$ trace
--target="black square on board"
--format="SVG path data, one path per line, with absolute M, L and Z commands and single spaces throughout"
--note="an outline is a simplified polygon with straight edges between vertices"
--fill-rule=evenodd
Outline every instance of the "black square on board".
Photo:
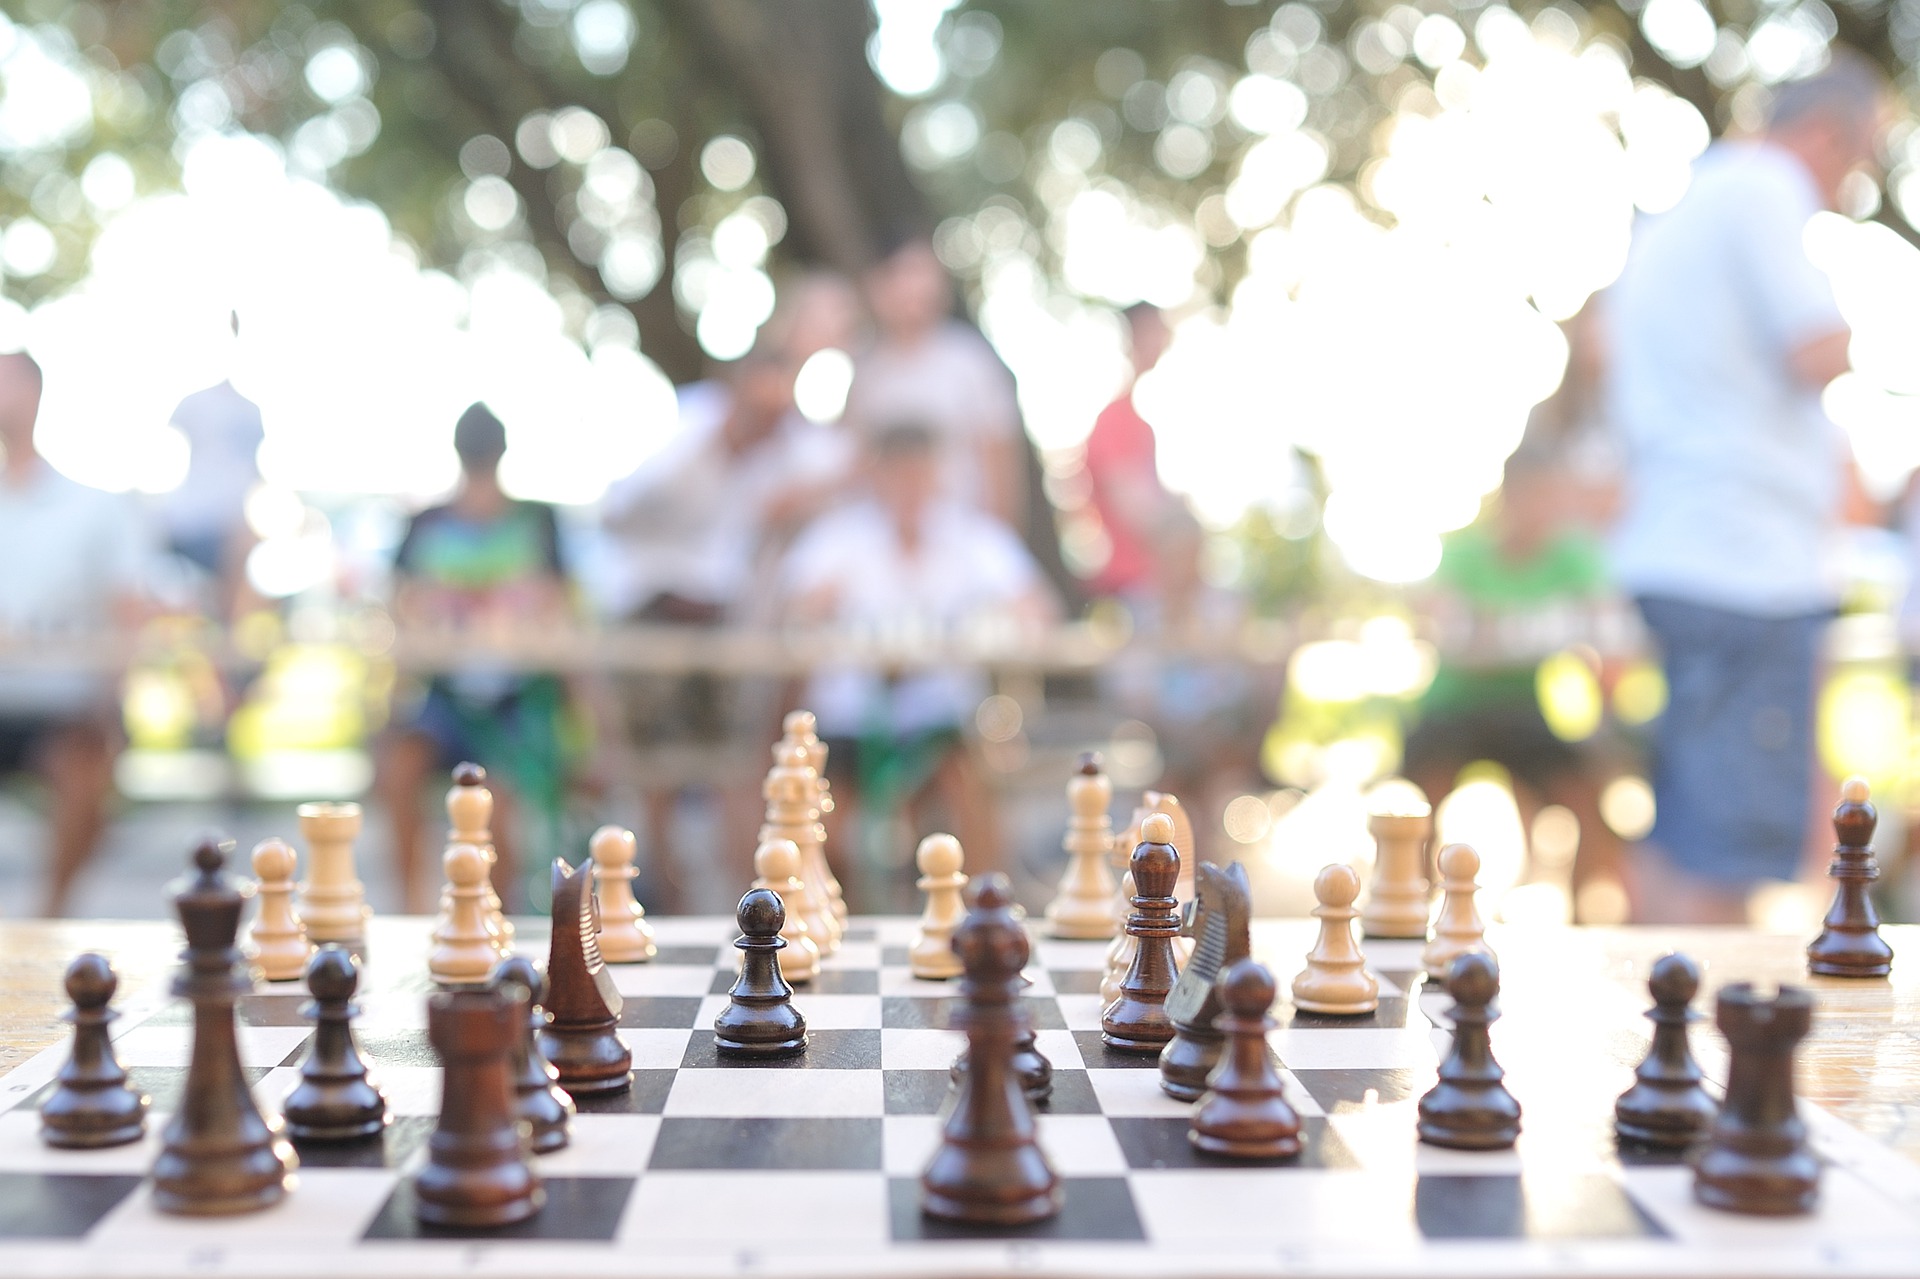
M 681 1063 L 683 1069 L 740 1068 L 753 1069 L 823 1069 L 878 1070 L 882 1065 L 881 1031 L 877 1029 L 809 1031 L 807 1048 L 803 1053 L 777 1058 L 743 1058 L 721 1054 L 716 1050 L 712 1030 L 694 1030 Z
M 143 1178 L 132 1175 L 103 1176 L 27 1173 L 0 1173 L 0 1239 L 80 1239 L 137 1188 Z
M 1434 1069 L 1395 1068 L 1391 1069 L 1308 1069 L 1291 1071 L 1294 1077 L 1321 1108 L 1330 1115 L 1363 1108 L 1368 1102 L 1368 1092 L 1374 1093 L 1373 1101 L 1379 1104 L 1395 1103 L 1415 1098 L 1431 1086 L 1435 1077 Z
M 649 1170 L 715 1170 L 756 1171 L 879 1170 L 882 1166 L 882 1121 L 878 1118 L 716 1118 L 670 1117 L 663 1119 L 648 1165 Z
M 609 1241 L 614 1238 L 621 1216 L 636 1179 L 624 1177 L 545 1178 L 546 1206 L 526 1220 L 512 1225 L 487 1228 L 455 1228 L 424 1225 L 417 1217 L 412 1178 L 401 1179 L 362 1237 L 381 1240 L 508 1240 Z
M 892 1029 L 950 1029 L 953 1014 L 963 1002 L 957 993 L 951 996 L 932 997 L 920 996 L 887 996 L 882 998 L 881 1026 Z M 1055 999 L 1045 996 L 1028 996 L 1023 999 L 1033 1030 L 1066 1030 L 1066 1023 Z
M 1613 1180 L 1599 1173 L 1533 1177 L 1528 1176 L 1420 1175 L 1414 1190 L 1414 1221 L 1428 1239 L 1584 1239 L 1663 1238 L 1668 1236 Z
M 730 957 L 736 953 L 729 944 L 732 939 L 731 934 L 725 941 L 707 945 L 658 946 L 656 955 L 644 965 L 634 964 L 608 965 L 616 971 L 629 968 L 668 966 L 709 967 L 726 961 L 723 957 Z
M 152 1112 L 165 1115 L 177 1111 L 188 1073 L 186 1067 L 162 1067 L 136 1066 L 127 1068 L 129 1088 L 149 1095 Z M 17 1104 L 22 1108 L 37 1108 L 56 1086 L 56 1081 L 48 1080 Z M 259 1083 L 270 1072 L 268 1067 L 243 1067 L 243 1073 L 250 1085 Z
M 1231 1159 L 1207 1154 L 1194 1147 L 1188 1137 L 1190 1125 L 1187 1118 L 1113 1117 L 1108 1120 L 1130 1169 L 1195 1169 L 1228 1170 L 1244 1168 L 1353 1169 L 1362 1166 L 1324 1117 L 1310 1116 L 1301 1119 L 1301 1152 L 1293 1157 L 1268 1160 Z
M 879 990 L 879 973 L 873 970 L 836 970 L 825 969 L 805 984 L 795 987 L 795 1002 L 804 1008 L 804 1001 L 808 994 L 877 994 Z M 709 987 L 709 994 L 728 994 L 738 975 L 728 968 L 716 972 Z
M 1105 1044 L 1100 1031 L 1073 1031 L 1073 1038 L 1086 1067 L 1090 1069 L 1158 1068 L 1158 1053 L 1132 1053 L 1114 1049 Z
M 1382 996 L 1375 1011 L 1361 1016 L 1340 1016 L 1302 1011 L 1289 1004 L 1276 1007 L 1275 1014 L 1284 1027 L 1295 1029 L 1365 1029 L 1404 1028 L 1407 1024 L 1409 1002 L 1404 996 Z
M 425 1145 L 435 1127 L 436 1119 L 426 1116 L 397 1116 L 377 1137 L 348 1142 L 294 1142 L 302 1168 L 398 1168 L 416 1151 Z
M 950 1072 L 945 1070 L 886 1070 L 885 1074 L 885 1108 L 889 1115 L 938 1114 L 945 1105 L 954 1086 Z M 1055 1070 L 1052 1077 L 1052 1092 L 1036 1109 L 1043 1114 L 1102 1114 L 1088 1075 L 1084 1070 Z
M 890 1178 L 888 1185 L 891 1235 L 894 1241 L 937 1240 L 971 1241 L 994 1240 L 1077 1241 L 1112 1242 L 1144 1241 L 1145 1235 L 1125 1178 L 1067 1178 L 1062 1180 L 1063 1202 L 1061 1213 L 1046 1221 L 1015 1227 L 965 1224 L 932 1217 L 921 1212 L 921 1188 L 916 1178 Z
M 632 1073 L 632 1082 L 628 1089 L 618 1092 L 586 1095 L 575 1099 L 576 1110 L 581 1114 L 661 1114 L 677 1073 L 675 1069 L 635 1069 Z
M 621 1028 L 687 1029 L 697 1024 L 702 1001 L 701 997 L 628 996 L 623 998 L 623 1006 L 617 1022 Z

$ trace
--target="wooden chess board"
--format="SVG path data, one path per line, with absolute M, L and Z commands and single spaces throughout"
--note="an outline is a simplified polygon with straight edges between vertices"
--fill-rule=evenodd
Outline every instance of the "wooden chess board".
M 1815 1106 L 1802 1105 L 1826 1165 L 1819 1212 L 1787 1221 L 1728 1216 L 1693 1204 L 1689 1169 L 1673 1159 L 1621 1158 L 1610 1139 L 1610 1110 L 1647 1041 L 1634 981 L 1577 930 L 1495 934 L 1507 978 L 1493 1044 L 1525 1113 L 1517 1150 L 1473 1155 L 1417 1143 L 1412 1112 L 1446 1043 L 1445 998 L 1424 987 L 1414 943 L 1368 943 L 1384 996 L 1378 1014 L 1354 1021 L 1310 1016 L 1281 1005 L 1273 1043 L 1304 1126 L 1304 1153 L 1280 1164 L 1228 1164 L 1197 1155 L 1186 1142 L 1186 1108 L 1160 1093 L 1152 1060 L 1110 1053 L 1099 1044 L 1097 987 L 1105 944 L 1035 940 L 1029 1003 L 1057 1080 L 1039 1137 L 1067 1186 L 1058 1219 L 1025 1230 L 963 1229 L 921 1217 L 915 1179 L 932 1151 L 959 1037 L 943 1028 L 952 987 L 913 980 L 905 966 L 911 920 L 858 920 L 817 981 L 796 996 L 814 1035 L 805 1058 L 745 1066 L 717 1060 L 708 1029 L 733 973 L 728 920 L 655 919 L 662 951 L 651 964 L 615 967 L 636 1074 L 631 1094 L 584 1103 L 569 1148 L 539 1160 L 550 1201 L 532 1221 L 493 1232 L 428 1231 L 413 1216 L 410 1185 L 438 1106 L 439 1072 L 424 1037 L 424 922 L 383 920 L 364 971 L 358 1033 L 396 1112 L 384 1139 L 359 1147 L 304 1147 L 295 1193 L 269 1211 L 228 1219 L 169 1218 L 152 1210 L 143 1178 L 183 1081 L 190 1026 L 185 1005 L 150 999 L 115 1023 L 119 1057 L 155 1102 L 145 1142 L 98 1153 L 50 1150 L 39 1142 L 34 1108 L 66 1049 L 57 1044 L 0 1079 L 0 1276 L 200 1276 L 1204 1274 L 1557 1275 L 1913 1274 L 1920 1270 L 1920 1166 Z M 262 1103 L 274 1106 L 294 1083 L 309 1035 L 299 988 L 278 985 L 243 999 L 241 1049 Z M 1286 985 L 1312 939 L 1304 922 L 1256 923 L 1255 948 Z M 1706 1024 L 1695 1043 L 1710 1076 L 1724 1073 L 1724 1049 Z M 521 948 L 543 959 L 544 939 L 523 924 Z M 1890 1041 L 1911 1042 L 1912 1024 L 1885 1028 Z

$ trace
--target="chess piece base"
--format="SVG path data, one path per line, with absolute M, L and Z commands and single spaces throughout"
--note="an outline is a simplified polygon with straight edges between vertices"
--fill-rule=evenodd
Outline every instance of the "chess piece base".
M 1191 1102 L 1197 1100 L 1207 1089 L 1207 1078 L 1220 1059 L 1224 1044 L 1224 1037 L 1212 1033 L 1198 1034 L 1190 1030 L 1180 1030 L 1173 1039 L 1164 1044 L 1160 1056 L 1160 1086 L 1163 1092 L 1180 1101 Z
M 1618 1143 L 1630 1149 L 1679 1152 L 1687 1150 L 1705 1138 L 1705 1128 L 1687 1128 L 1637 1123 L 1616 1117 L 1615 1130 Z
M 973 1224 L 1007 1226 L 1023 1225 L 1050 1219 L 1060 1213 L 1063 1198 L 1059 1183 L 1043 1165 L 1039 1170 L 1029 1170 L 1035 1182 L 1034 1188 L 1024 1195 L 991 1201 L 960 1197 L 935 1188 L 933 1181 L 938 1168 L 931 1169 L 922 1180 L 922 1210 L 924 1214 L 942 1219 Z
M 1297 1136 L 1281 1138 L 1267 1141 L 1231 1141 L 1208 1135 L 1190 1128 L 1188 1132 L 1188 1140 L 1196 1149 L 1208 1154 L 1227 1158 L 1256 1160 L 1292 1158 L 1300 1153 L 1301 1143 Z
M 57 1093 L 42 1110 L 41 1136 L 46 1145 L 63 1149 L 97 1149 L 127 1144 L 140 1140 L 145 1132 L 145 1118 L 149 1104 L 147 1096 L 122 1088 L 75 1094 L 71 1103 L 61 1104 Z M 77 1104 L 84 1102 L 86 1110 L 75 1109 Z
M 287 1121 L 287 1133 L 292 1140 L 303 1142 L 345 1142 L 371 1138 L 381 1133 L 387 1127 L 388 1119 L 384 1116 L 377 1119 L 368 1119 L 355 1124 L 333 1125 L 308 1125 Z
M 1369 1015 L 1377 1011 L 1379 1004 L 1378 995 L 1363 1000 L 1347 1002 L 1329 1001 L 1302 998 L 1296 993 L 1291 1001 L 1297 1010 L 1325 1016 L 1360 1017 Z
M 714 1043 L 716 1051 L 724 1055 L 735 1055 L 744 1057 L 767 1058 L 793 1055 L 805 1051 L 809 1040 L 804 1032 L 792 1038 L 769 1041 L 755 1041 L 735 1039 L 716 1033 Z
M 1893 957 L 1892 948 L 1875 933 L 1856 935 L 1825 933 L 1808 948 L 1809 972 L 1814 975 L 1850 978 L 1875 978 L 1889 976 Z
M 910 976 L 920 980 L 944 981 L 959 977 L 964 973 L 958 956 L 949 950 L 935 951 L 924 954 L 916 952 L 909 955 Z
M 449 1175 L 430 1164 L 416 1178 L 416 1215 L 421 1222 L 435 1226 L 469 1228 L 498 1227 L 522 1222 L 539 1212 L 545 1206 L 546 1192 L 526 1167 L 515 1164 L 503 1165 L 492 1180 L 499 1184 L 487 1188 L 492 1192 L 475 1203 L 472 1176 L 462 1177 L 459 1196 L 450 1193 Z
M 202 1216 L 236 1215 L 266 1209 L 285 1197 L 297 1161 L 289 1144 L 277 1138 L 267 1143 L 238 1150 L 226 1156 L 210 1160 L 204 1155 L 193 1156 L 190 1165 L 184 1157 L 164 1148 L 154 1166 L 152 1204 L 159 1211 L 175 1215 Z
M 1490 1150 L 1511 1148 L 1516 1142 L 1521 1128 L 1517 1118 L 1508 1121 L 1503 1115 L 1498 1122 L 1483 1126 L 1464 1124 L 1450 1117 L 1446 1124 L 1437 1124 L 1423 1118 L 1418 1125 L 1418 1138 L 1428 1144 L 1447 1148 L 1469 1150 Z
M 1694 1186 L 1695 1198 L 1704 1205 L 1718 1210 L 1753 1215 L 1787 1216 L 1813 1212 L 1818 1198 L 1818 1165 L 1810 1154 L 1804 1152 L 1781 1159 L 1764 1161 L 1740 1160 L 1746 1167 L 1740 1172 L 1721 1174 L 1711 1153 L 1701 1160 Z
M 582 1036 L 557 1034 L 550 1028 L 539 1036 L 540 1051 L 556 1069 L 559 1084 L 570 1096 L 595 1095 L 625 1091 L 632 1085 L 631 1053 L 609 1031 L 604 1037 L 597 1035 Z
M 1142 1055 L 1157 1056 L 1165 1046 L 1171 1037 L 1171 1031 L 1167 1036 L 1154 1038 L 1118 1036 L 1104 1029 L 1101 1033 L 1101 1040 L 1107 1047 L 1117 1051 Z

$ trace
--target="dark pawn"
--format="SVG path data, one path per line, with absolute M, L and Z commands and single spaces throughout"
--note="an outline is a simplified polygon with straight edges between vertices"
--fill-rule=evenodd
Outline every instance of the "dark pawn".
M 1813 1001 L 1809 991 L 1784 985 L 1772 1000 L 1759 995 L 1749 983 L 1740 983 L 1720 990 L 1715 1021 L 1729 1043 L 1729 1069 L 1725 1099 L 1696 1163 L 1695 1198 L 1711 1207 L 1741 1213 L 1780 1215 L 1811 1212 L 1818 1195 L 1819 1164 L 1808 1147 L 1806 1127 L 1796 1112 L 1793 1077 L 1793 1050 L 1810 1029 Z
M 1011 1066 L 1029 1102 L 1037 1106 L 1045 1104 L 1050 1098 L 1052 1090 L 1052 1069 L 1050 1061 L 1038 1050 L 1036 1034 L 1029 1017 L 1016 1039 L 1011 1060 Z M 964 1048 L 952 1064 L 950 1076 L 957 1085 L 967 1070 L 967 1053 Z M 1022 990 L 1033 983 L 1023 977 Z
M 510 1055 L 510 1068 L 514 1084 L 516 1114 L 530 1125 L 532 1151 L 543 1155 L 567 1146 L 575 1107 L 571 1097 L 557 1085 L 557 1071 L 539 1051 L 538 1035 L 545 1024 L 544 980 L 531 961 L 517 954 L 501 961 L 492 972 L 489 984 L 525 1006 L 525 1033 L 519 1037 Z
M 1489 1025 L 1498 1015 L 1489 1009 L 1499 990 L 1498 970 L 1492 955 L 1477 952 L 1456 957 L 1450 968 L 1445 986 L 1452 999 L 1453 1040 L 1451 1050 L 1439 1068 L 1439 1082 L 1418 1102 L 1420 1140 L 1439 1146 L 1479 1150 L 1512 1147 L 1520 1129 L 1520 1106 L 1502 1083 L 1504 1073 L 1491 1054 Z
M 575 1097 L 623 1091 L 632 1085 L 631 1051 L 615 1034 L 623 1001 L 598 949 L 599 918 L 593 891 L 590 864 L 576 870 L 557 859 L 552 868 L 552 928 L 547 975 L 546 1009 L 547 1023 L 539 1033 L 539 1049 L 555 1068 L 560 1085 Z
M 1211 1154 L 1245 1159 L 1275 1159 L 1300 1153 L 1299 1118 L 1284 1096 L 1281 1079 L 1268 1047 L 1266 1034 L 1278 1024 L 1268 1013 L 1277 992 L 1272 974 L 1258 962 L 1243 956 L 1224 973 L 1217 984 L 1225 1011 L 1215 1019 L 1215 1027 L 1224 1037 L 1224 1048 L 1208 1087 L 1192 1110 L 1188 1139 L 1194 1147 Z
M 1176 1032 L 1164 1005 L 1178 975 L 1172 942 L 1180 930 L 1177 898 L 1173 896 L 1180 868 L 1179 854 L 1172 843 L 1174 830 L 1171 819 L 1162 813 L 1149 814 L 1142 826 L 1142 839 L 1131 854 L 1130 865 L 1136 891 L 1126 926 L 1127 934 L 1138 939 L 1137 948 L 1117 997 L 1102 1013 L 1102 1040 L 1111 1048 L 1129 1053 L 1158 1054 Z
M 222 872 L 231 841 L 203 840 L 193 853 L 197 872 L 173 897 L 186 936 L 185 965 L 175 977 L 171 993 L 188 998 L 193 1004 L 192 1048 L 183 1094 L 186 1102 L 168 1123 L 153 1171 L 153 1204 L 162 1212 L 195 1215 L 233 1214 L 266 1208 L 284 1197 L 298 1162 L 277 1118 L 265 1118 L 256 1105 L 241 1066 L 235 1016 L 236 1000 L 253 989 L 252 967 L 235 943 L 245 897 Z
M 351 1028 L 351 1020 L 360 1010 L 352 1001 L 359 979 L 357 963 L 347 949 L 331 944 L 323 946 L 309 962 L 305 980 L 313 999 L 301 1011 L 317 1023 L 313 1045 L 301 1068 L 301 1081 L 287 1097 L 282 1108 L 289 1135 L 297 1141 L 346 1141 L 376 1136 L 388 1125 L 389 1113 L 386 1097 L 371 1081 Z
M 1214 1024 L 1222 1009 L 1217 981 L 1221 972 L 1250 953 L 1250 889 L 1244 867 L 1236 862 L 1224 868 L 1203 861 L 1195 867 L 1195 898 L 1188 908 L 1180 933 L 1195 940 L 1196 946 L 1166 1002 L 1166 1010 L 1176 1034 L 1161 1050 L 1159 1062 L 1161 1090 L 1181 1101 L 1195 1101 L 1207 1090 L 1208 1077 L 1220 1060 L 1225 1038 Z
M 545 1191 L 532 1163 L 526 1132 L 516 1117 L 509 1060 L 512 1044 L 524 1035 L 524 1010 L 521 1004 L 491 989 L 435 993 L 428 999 L 428 1038 L 443 1067 L 442 1101 L 436 1128 L 428 1144 L 428 1161 L 415 1179 L 416 1215 L 426 1224 L 453 1227 L 495 1227 L 523 1221 L 544 1207 Z
M 953 946 L 964 966 L 960 1004 L 950 1017 L 950 1028 L 966 1032 L 968 1065 L 944 1124 L 941 1142 L 921 1179 L 923 1212 L 943 1219 L 1005 1226 L 1031 1223 L 1058 1215 L 1063 1200 L 1060 1181 L 1036 1141 L 1036 1119 L 1011 1063 L 1014 1047 L 1029 1019 L 1021 998 L 1030 946 L 1024 928 L 1012 912 L 1007 876 L 993 872 L 977 881 L 970 912 L 954 933 Z
M 1683 954 L 1668 954 L 1655 961 L 1648 984 L 1655 1006 L 1646 1014 L 1655 1026 L 1649 1053 L 1636 1070 L 1637 1082 L 1618 1099 L 1615 1109 L 1615 1131 L 1621 1145 L 1659 1150 L 1686 1150 L 1705 1135 L 1718 1109 L 1702 1085 L 1703 1074 L 1690 1050 L 1688 1025 L 1699 1017 L 1688 1007 L 1699 989 L 1699 968 Z
M 1837 841 L 1828 875 L 1837 882 L 1836 894 L 1820 935 L 1808 948 L 1809 970 L 1813 975 L 1869 978 L 1889 975 L 1893 955 L 1892 947 L 1878 933 L 1879 919 L 1868 889 L 1880 873 L 1870 846 L 1878 818 L 1869 800 L 1868 783 L 1856 776 L 1843 784 L 1842 798 L 1832 817 Z
M 720 1054 L 754 1057 L 779 1057 L 803 1052 L 807 1045 L 806 1020 L 792 1004 L 793 989 L 779 971 L 777 953 L 787 945 L 780 935 L 787 914 L 779 894 L 767 889 L 752 889 L 740 899 L 735 917 L 741 935 L 733 945 L 744 953 L 741 971 L 729 992 L 730 1004 L 714 1019 L 715 1047 Z
M 65 990 L 74 1007 L 61 1018 L 75 1027 L 71 1053 L 56 1077 L 56 1086 L 40 1106 L 41 1136 L 48 1145 L 65 1148 L 99 1148 L 134 1142 L 143 1135 L 149 1098 L 128 1086 L 128 1076 L 115 1057 L 107 1027 L 118 1015 L 108 1007 L 117 987 L 117 976 L 107 960 L 98 954 L 86 953 L 72 961 L 65 976 Z

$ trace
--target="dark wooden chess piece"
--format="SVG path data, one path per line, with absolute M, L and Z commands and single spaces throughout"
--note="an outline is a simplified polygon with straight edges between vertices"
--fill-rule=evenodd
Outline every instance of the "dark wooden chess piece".
M 1622 1146 L 1661 1150 L 1686 1150 L 1706 1135 L 1718 1108 L 1702 1086 L 1703 1074 L 1690 1049 L 1688 1026 L 1699 1016 L 1689 1008 L 1700 983 L 1698 967 L 1683 954 L 1667 954 L 1654 962 L 1648 986 L 1655 1005 L 1646 1015 L 1655 1024 L 1649 1052 L 1636 1071 L 1636 1082 L 1615 1103 L 1615 1133 Z
M 428 1146 L 428 1159 L 415 1181 L 416 1214 L 423 1223 L 454 1227 L 497 1227 L 524 1220 L 544 1207 L 545 1190 L 533 1166 L 526 1132 L 515 1112 L 510 1065 L 511 1045 L 524 1034 L 525 1007 L 500 992 L 485 988 L 433 994 L 427 1002 L 428 1038 L 443 1067 L 442 1101 L 437 1124 Z
M 1716 1023 L 1729 1043 L 1729 1070 L 1724 1102 L 1696 1161 L 1695 1198 L 1710 1207 L 1741 1213 L 1778 1215 L 1812 1211 L 1818 1195 L 1819 1163 L 1809 1148 L 1806 1127 L 1796 1112 L 1792 1054 L 1810 1029 L 1813 998 L 1807 990 L 1783 985 L 1772 999 L 1759 994 L 1750 983 L 1741 983 L 1723 988 L 1717 998 Z
M 779 894 L 769 889 L 751 889 L 740 899 L 735 918 L 741 935 L 733 945 L 744 953 L 741 971 L 729 992 L 730 1002 L 714 1020 L 715 1048 L 721 1054 L 761 1058 L 785 1056 L 803 1052 L 808 1044 L 805 1019 L 792 1004 L 793 989 L 779 970 L 778 953 L 787 944 L 780 935 L 787 917 Z
M 1044 1105 L 1051 1097 L 1053 1083 L 1051 1062 L 1038 1050 L 1036 1032 L 1029 1017 L 1023 1024 L 1016 1038 L 1011 1057 L 1011 1066 L 1029 1102 L 1036 1106 Z M 967 1051 L 963 1048 L 952 1064 L 949 1075 L 958 1084 L 967 1069 Z M 1023 976 L 1021 984 L 1023 990 L 1033 984 Z
M 1157 1055 L 1176 1032 L 1164 1005 L 1178 975 L 1172 940 L 1181 931 L 1175 890 L 1180 868 L 1180 856 L 1173 844 L 1174 826 L 1165 813 L 1153 813 L 1142 824 L 1141 839 L 1131 854 L 1130 867 L 1135 887 L 1133 910 L 1126 922 L 1126 934 L 1137 939 L 1137 948 L 1116 999 L 1102 1012 L 1102 1041 L 1118 1051 Z
M 523 1006 L 525 1033 L 519 1036 L 510 1054 L 510 1069 L 514 1083 L 516 1114 L 529 1125 L 531 1150 L 539 1155 L 567 1146 L 575 1107 L 571 1097 L 558 1086 L 556 1069 L 539 1051 L 539 1031 L 545 1026 L 544 981 L 536 967 L 524 956 L 514 955 L 499 961 L 491 975 L 489 985 Z
M 1175 1033 L 1159 1053 L 1160 1086 L 1170 1097 L 1191 1102 L 1207 1090 L 1209 1073 L 1220 1060 L 1225 1037 L 1214 1025 L 1222 1009 L 1217 984 L 1219 974 L 1250 953 L 1250 887 L 1244 867 L 1236 862 L 1224 868 L 1203 861 L 1195 867 L 1195 900 L 1188 906 L 1180 934 L 1196 940 L 1195 948 L 1166 1001 L 1166 1011 Z
M 631 1052 L 615 1033 L 623 1001 L 597 947 L 598 916 L 589 861 L 576 870 L 556 859 L 552 872 L 552 929 L 547 970 L 546 1025 L 540 1032 L 539 1049 L 555 1068 L 560 1085 L 574 1097 L 624 1091 L 632 1085 Z
M 117 1014 L 108 1007 L 117 987 L 117 975 L 105 958 L 97 954 L 85 953 L 73 959 L 65 975 L 65 990 L 74 1007 L 61 1017 L 75 1028 L 70 1055 L 58 1071 L 54 1089 L 40 1106 L 41 1136 L 48 1145 L 64 1148 L 101 1148 L 134 1142 L 143 1135 L 149 1098 L 129 1086 L 127 1073 L 117 1062 L 107 1027 Z
M 1498 1015 L 1489 1008 L 1499 993 L 1499 974 L 1493 955 L 1473 951 L 1452 960 L 1445 987 L 1452 1000 L 1453 1043 L 1439 1070 L 1439 1083 L 1418 1101 L 1420 1140 L 1439 1146 L 1478 1150 L 1512 1147 L 1520 1130 L 1520 1106 L 1502 1083 L 1504 1072 L 1492 1056 L 1489 1028 Z
M 153 1171 L 153 1206 L 164 1212 L 194 1215 L 232 1214 L 265 1208 L 285 1197 L 297 1160 L 278 1119 L 263 1117 L 252 1096 L 239 1056 L 235 1010 L 237 998 L 253 989 L 251 966 L 236 943 L 244 895 L 222 871 L 232 842 L 207 839 L 194 852 L 195 873 L 173 897 L 186 936 L 185 965 L 176 976 L 171 991 L 193 1002 L 192 1048 L 183 1094 L 185 1101 L 167 1125 Z
M 1022 975 L 1031 948 L 1024 927 L 1012 911 L 1012 895 L 1006 875 L 992 872 L 976 881 L 970 913 L 954 933 L 953 946 L 963 963 L 962 1002 L 952 1015 L 949 1026 L 968 1035 L 968 1065 L 944 1124 L 941 1142 L 921 1179 L 923 1212 L 942 1219 L 1007 1226 L 1034 1222 L 1058 1215 L 1062 1202 L 1061 1182 L 1036 1141 L 1036 1119 L 1012 1065 L 1013 1047 L 1029 1017 L 1021 999 Z
M 1219 1001 L 1225 1008 L 1214 1023 L 1223 1039 L 1223 1050 L 1208 1085 L 1191 1112 L 1188 1139 L 1193 1146 L 1210 1154 L 1245 1159 L 1273 1159 L 1295 1156 L 1301 1151 L 1299 1116 L 1285 1099 L 1281 1078 L 1268 1046 L 1267 1033 L 1278 1024 L 1269 1014 L 1277 990 L 1273 977 L 1263 965 L 1244 955 L 1219 977 Z
M 1881 977 L 1889 974 L 1894 951 L 1878 932 L 1879 921 L 1869 888 L 1880 873 L 1870 845 L 1877 823 L 1877 814 L 1870 802 L 1868 784 L 1857 776 L 1843 784 L 1841 801 L 1832 816 L 1837 841 L 1828 874 L 1838 886 L 1820 936 L 1808 946 L 1809 970 L 1813 975 L 1847 977 Z
M 287 1097 L 282 1108 L 289 1135 L 297 1141 L 346 1141 L 377 1136 L 390 1121 L 386 1097 L 371 1080 L 350 1025 L 359 1008 L 352 1002 L 359 980 L 358 966 L 352 955 L 340 945 L 323 945 L 309 962 L 305 979 L 312 999 L 302 1011 L 317 1023 L 312 1047 L 301 1067 L 301 1081 Z

